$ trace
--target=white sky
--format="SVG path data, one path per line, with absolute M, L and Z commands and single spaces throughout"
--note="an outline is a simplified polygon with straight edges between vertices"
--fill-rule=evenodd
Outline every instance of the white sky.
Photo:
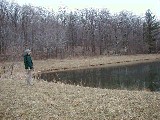
M 36 6 L 42 6 L 46 8 L 53 9 L 54 11 L 58 11 L 58 8 L 66 6 L 69 10 L 81 9 L 86 8 L 108 8 L 108 11 L 109 9 L 111 13 L 117 13 L 123 10 L 125 10 L 133 12 L 135 14 L 139 15 L 143 15 L 143 17 L 147 9 L 150 9 L 157 18 L 160 19 L 160 0 L 14 0 L 13 1 L 18 3 L 21 5 L 26 4 L 30 4 Z

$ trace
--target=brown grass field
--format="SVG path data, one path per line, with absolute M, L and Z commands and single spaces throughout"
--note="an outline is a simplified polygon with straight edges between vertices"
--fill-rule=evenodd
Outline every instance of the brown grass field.
M 0 71 L 1 76 L 0 81 L 0 120 L 78 120 L 76 119 L 85 120 L 160 120 L 160 92 L 151 92 L 146 90 L 142 91 L 115 90 L 108 89 L 92 88 L 79 86 L 69 85 L 61 83 L 49 83 L 45 81 L 34 79 L 34 86 L 28 86 L 25 81 L 25 72 L 23 62 L 7 62 L 3 63 L 0 63 L 1 68 Z M 74 69 L 81 69 L 93 67 L 107 67 L 120 65 L 133 64 L 144 62 L 150 62 L 160 60 L 160 54 L 154 54 L 152 55 L 141 55 L 119 56 L 105 56 L 81 58 L 75 58 L 59 60 L 58 59 L 42 60 L 33 60 L 35 69 L 34 74 L 42 72 L 58 71 Z M 12 71 L 10 66 L 14 64 L 14 68 Z M 11 71 L 13 72 L 11 76 Z

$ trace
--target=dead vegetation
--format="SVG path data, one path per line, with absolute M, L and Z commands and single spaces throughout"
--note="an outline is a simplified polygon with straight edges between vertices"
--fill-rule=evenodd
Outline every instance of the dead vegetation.
M 129 119 L 152 120 L 156 120 L 160 119 L 160 93 L 155 93 L 143 91 L 138 91 L 116 90 L 112 90 L 93 88 L 86 88 L 79 86 L 66 85 L 61 83 L 48 83 L 44 81 L 34 81 L 34 86 L 27 86 L 24 80 L 12 79 L 4 79 L 0 81 L 0 118 L 6 120 L 15 119 L 15 120 L 19 119 L 28 120 L 26 119 L 49 120 L 75 120 L 79 119 L 84 120 L 92 119 L 94 120 L 111 119 L 109 120 L 118 119 L 116 120 L 124 119 L 129 120 Z
M 117 119 L 118 120 L 123 119 L 130 120 L 128 119 L 151 120 L 160 120 L 160 93 L 144 91 L 111 90 L 95 88 L 91 88 L 78 86 L 68 85 L 61 83 L 50 83 L 43 81 L 34 79 L 34 86 L 28 86 L 25 82 L 25 74 L 24 67 L 22 62 L 18 62 L 14 64 L 13 74 L 11 75 L 9 71 L 2 75 L 0 81 L 0 118 L 3 120 L 11 120 L 9 119 L 18 120 L 16 119 L 25 120 L 29 119 L 42 120 L 78 120 L 76 119 L 86 120 L 90 119 L 95 120 L 99 119 L 100 120 L 104 119 L 109 120 Z M 86 68 L 91 65 L 98 66 L 99 64 L 106 65 L 130 64 L 136 62 L 152 61 L 160 58 L 160 55 L 139 55 L 135 56 L 123 56 L 105 57 L 105 56 L 94 58 L 81 58 L 58 60 L 33 61 L 35 66 L 35 74 L 42 70 L 49 70 L 53 69 L 62 70 L 62 68 L 75 69 Z M 13 65 L 10 63 L 5 63 L 0 66 Z M 110 62 L 112 64 L 106 64 Z M 129 61 L 131 62 L 124 62 Z

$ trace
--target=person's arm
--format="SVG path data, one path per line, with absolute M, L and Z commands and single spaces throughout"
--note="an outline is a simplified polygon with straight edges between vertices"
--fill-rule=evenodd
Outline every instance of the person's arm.
M 27 56 L 25 54 L 24 59 L 25 70 L 26 69 L 28 69 L 28 65 Z
M 31 57 L 32 56 L 27 56 L 27 60 L 29 68 L 32 69 L 33 69 L 33 63 Z
M 34 69 L 32 59 L 31 57 L 31 69 L 35 70 Z

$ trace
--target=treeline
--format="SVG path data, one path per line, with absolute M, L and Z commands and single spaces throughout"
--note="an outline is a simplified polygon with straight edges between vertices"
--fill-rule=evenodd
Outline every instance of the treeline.
M 47 9 L 40 7 L 36 7 L 29 5 L 20 6 L 16 3 L 9 3 L 4 0 L 0 0 L 0 53 L 1 59 L 20 59 L 23 53 L 26 48 L 31 48 L 34 59 L 51 58 L 65 58 L 71 56 L 84 56 L 107 55 L 134 54 L 149 53 L 156 53 L 160 50 L 159 23 L 149 9 L 143 17 L 137 16 L 130 12 L 126 11 L 121 11 L 120 13 L 113 15 L 110 14 L 109 10 L 105 9 L 86 9 L 68 12 L 64 9 L 59 9 L 59 12 L 49 11 Z

